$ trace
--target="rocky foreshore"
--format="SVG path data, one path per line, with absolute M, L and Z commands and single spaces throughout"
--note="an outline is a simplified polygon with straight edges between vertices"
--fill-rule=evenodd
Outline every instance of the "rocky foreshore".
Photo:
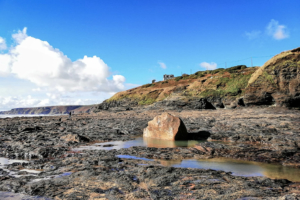
M 161 165 L 161 160 L 172 161 L 187 159 L 233 158 L 239 160 L 254 161 L 278 164 L 295 168 L 300 168 L 300 111 L 271 107 L 269 108 L 249 108 L 230 110 L 223 109 L 217 110 L 182 111 L 181 112 L 171 111 L 169 113 L 182 119 L 187 129 L 190 140 L 207 140 L 192 147 L 159 148 L 143 146 L 136 146 L 114 150 L 88 150 L 74 151 L 75 147 L 92 145 L 96 143 L 112 141 L 127 141 L 143 135 L 143 129 L 147 127 L 147 123 L 165 110 L 149 110 L 103 111 L 93 114 L 73 115 L 71 119 L 66 116 L 0 118 L 0 157 L 15 159 L 27 159 L 29 163 L 15 163 L 7 165 L 5 170 L 0 170 L 0 191 L 22 193 L 33 196 L 41 196 L 53 199 L 246 199 L 300 199 L 300 183 L 282 179 L 274 179 L 258 176 L 253 177 L 235 176 L 228 172 L 212 170 L 170 167 Z M 34 174 L 21 169 L 36 170 L 41 173 Z M 129 156 L 141 157 L 141 159 L 133 159 Z M 118 157 L 118 155 L 127 155 L 127 157 Z

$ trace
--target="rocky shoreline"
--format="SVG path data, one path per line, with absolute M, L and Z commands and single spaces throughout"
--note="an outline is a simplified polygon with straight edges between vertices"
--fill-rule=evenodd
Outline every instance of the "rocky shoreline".
M 275 163 L 300 169 L 300 111 L 290 109 L 269 107 L 271 108 L 247 108 L 231 110 L 224 109 L 189 111 L 169 111 L 172 115 L 180 117 L 185 124 L 190 138 L 196 140 L 204 138 L 208 141 L 189 147 L 161 148 L 138 146 L 116 150 L 91 150 L 73 151 L 75 147 L 110 141 L 129 141 L 141 135 L 148 122 L 165 110 L 152 110 L 102 111 L 97 113 L 75 115 L 70 119 L 64 116 L 23 117 L 7 118 L 0 119 L 1 128 L 0 133 L 0 157 L 15 159 L 32 159 L 27 163 L 15 163 L 7 165 L 5 170 L 0 170 L 0 191 L 22 193 L 33 196 L 41 196 L 53 199 L 244 199 L 295 199 L 300 198 L 300 183 L 282 179 L 272 179 L 264 177 L 253 177 L 235 176 L 228 172 L 212 170 L 170 167 L 161 165 L 158 159 L 169 161 L 187 159 L 231 158 L 241 160 L 269 163 Z M 141 160 L 119 157 L 117 155 L 126 155 L 146 158 Z M 21 169 L 38 170 L 38 174 L 32 174 Z M 10 170 L 18 176 L 9 175 L 6 170 Z

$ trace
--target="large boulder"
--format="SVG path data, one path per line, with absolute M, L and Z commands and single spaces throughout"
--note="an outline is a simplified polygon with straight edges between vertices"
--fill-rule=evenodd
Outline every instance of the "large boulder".
M 245 90 L 244 99 L 245 105 L 272 105 L 282 107 L 300 107 L 300 48 L 295 49 L 283 52 L 275 56 L 268 61 L 254 73 L 252 75 Z
M 148 127 L 145 128 L 143 133 L 143 137 L 150 138 L 160 139 L 165 140 L 184 140 L 188 139 L 188 135 L 187 130 L 183 122 L 180 118 L 173 116 L 170 114 L 165 112 L 165 113 L 155 117 L 153 120 L 148 122 Z

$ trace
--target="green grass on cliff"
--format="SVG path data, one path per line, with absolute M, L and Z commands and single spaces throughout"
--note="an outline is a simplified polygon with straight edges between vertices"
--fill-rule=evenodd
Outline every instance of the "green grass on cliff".
M 166 98 L 172 94 L 175 88 L 179 84 L 184 84 L 186 88 L 191 84 L 198 83 L 197 79 L 204 84 L 191 88 L 193 89 L 185 89 L 178 93 L 177 90 L 178 95 L 184 96 L 188 98 L 193 97 L 234 97 L 242 95 L 244 90 L 245 89 L 252 74 L 257 68 L 247 68 L 247 70 L 245 65 L 241 65 L 225 69 L 220 68 L 220 69 L 213 70 L 199 71 L 194 74 L 189 75 L 185 74 L 182 76 L 176 77 L 172 80 L 163 81 L 152 84 L 146 84 L 140 87 L 136 88 L 126 91 L 118 93 L 106 101 L 108 102 L 116 100 L 119 101 L 134 101 L 138 103 L 138 105 L 149 105 L 162 100 Z M 208 89 L 203 91 L 203 87 Z M 175 87 L 171 90 L 170 87 Z M 169 88 L 166 90 L 164 89 Z
M 218 80 L 216 83 L 217 88 L 216 90 L 210 89 L 206 90 L 201 93 L 200 92 L 200 96 L 205 97 L 215 97 L 234 96 L 238 96 L 242 94 L 244 89 L 245 89 L 252 74 L 245 75 L 242 73 L 238 73 L 240 74 L 231 74 L 230 78 L 228 77 L 224 77 L 218 78 Z

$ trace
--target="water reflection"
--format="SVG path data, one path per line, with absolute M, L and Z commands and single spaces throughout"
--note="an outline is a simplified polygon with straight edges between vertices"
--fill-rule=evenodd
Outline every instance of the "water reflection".
M 216 158 L 212 159 L 208 159 L 198 160 L 193 159 L 187 160 L 159 160 L 163 166 L 168 166 L 188 168 L 211 169 L 216 170 L 220 170 L 233 173 L 233 175 L 244 176 L 264 176 L 275 179 L 287 179 L 296 182 L 300 182 L 300 169 L 295 168 L 291 167 L 287 167 L 277 164 L 267 164 L 256 162 L 241 161 L 239 160 L 220 158 Z M 170 141 L 139 137 L 134 140 L 126 141 L 117 141 L 101 143 L 96 143 L 92 145 L 88 146 L 83 146 L 73 149 L 74 151 L 87 150 L 109 150 L 114 149 L 129 148 L 133 146 L 143 146 L 161 148 L 186 147 L 191 147 L 200 142 L 205 142 L 203 141 L 190 140 L 188 141 Z M 136 159 L 149 160 L 145 158 L 141 158 L 133 156 L 119 155 L 118 157 L 126 159 Z
M 143 138 L 143 140 L 147 147 L 165 148 L 170 147 L 168 148 L 181 147 L 192 147 L 201 142 L 205 142 L 204 141 L 190 140 L 182 140 L 176 141 L 162 140 L 150 138 Z
M 9 192 L 4 192 L 0 191 L 0 199 L 3 200 L 52 200 L 49 198 L 37 196 L 30 196 L 22 194 L 15 193 Z
M 284 166 L 277 164 L 268 164 L 256 162 L 244 161 L 237 160 L 233 159 L 221 158 L 214 158 L 212 159 L 202 159 L 172 160 L 157 160 L 160 164 L 164 166 L 186 168 L 209 169 L 217 170 L 221 170 L 227 172 L 232 172 L 233 175 L 240 176 L 264 176 L 273 179 L 286 179 L 295 182 L 300 182 L 300 169 L 289 167 Z M 117 157 L 125 159 L 132 159 L 150 161 L 155 161 L 152 159 L 150 159 L 133 156 L 127 155 L 118 155 Z
M 2 157 L 0 157 L 0 168 L 4 167 L 6 165 L 14 163 L 20 163 L 27 162 L 29 161 L 22 160 L 10 159 Z
M 296 168 L 283 166 L 278 164 L 268 164 L 256 162 L 252 162 L 236 160 L 232 159 L 220 158 L 215 158 L 211 159 L 204 159 L 196 160 L 194 159 L 178 161 L 174 165 L 174 161 L 161 160 L 161 164 L 165 166 L 181 167 L 186 168 L 210 169 L 216 170 L 220 170 L 233 173 L 233 175 L 242 176 L 265 176 L 269 178 L 276 179 L 287 179 L 296 182 L 300 182 L 300 170 Z
M 91 145 L 87 146 L 81 146 L 77 148 L 74 148 L 73 151 L 88 150 L 108 150 L 125 148 L 129 148 L 133 146 L 143 146 L 160 148 L 164 148 L 185 147 L 192 147 L 196 144 L 204 141 L 195 140 L 175 141 L 161 140 L 149 138 L 148 138 L 139 137 L 134 140 L 124 141 L 116 141 L 100 143 L 95 143 Z

